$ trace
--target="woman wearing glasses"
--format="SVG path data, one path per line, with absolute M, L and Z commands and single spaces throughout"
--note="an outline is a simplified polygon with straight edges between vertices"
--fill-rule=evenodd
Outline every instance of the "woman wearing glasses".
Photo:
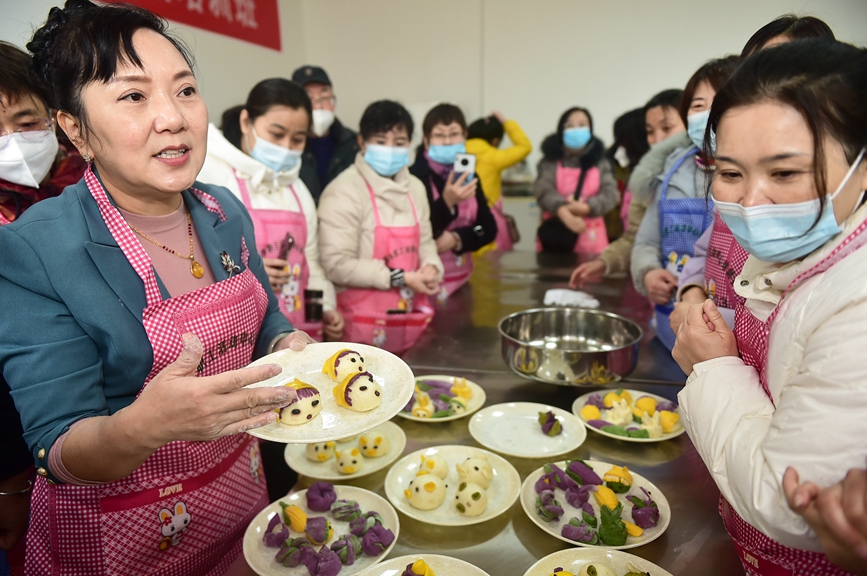
M 272 78 L 259 82 L 249 93 L 246 104 L 226 111 L 223 116 L 222 132 L 213 125 L 209 125 L 207 157 L 197 180 L 227 187 L 244 203 L 254 223 L 257 246 L 281 309 L 293 325 L 318 339 L 341 340 L 344 326 L 343 318 L 337 310 L 334 287 L 326 277 L 320 262 L 316 208 L 312 196 L 299 176 L 302 165 L 302 155 L 311 125 L 311 101 L 303 88 L 287 79 Z M 306 310 L 306 304 L 316 296 L 309 291 L 320 292 L 324 311 L 321 316 L 314 310 Z

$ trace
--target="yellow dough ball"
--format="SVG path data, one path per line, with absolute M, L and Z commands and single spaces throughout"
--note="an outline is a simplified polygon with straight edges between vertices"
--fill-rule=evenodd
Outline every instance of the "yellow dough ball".
M 651 416 L 655 413 L 657 404 L 656 400 L 650 397 L 644 396 L 646 397 L 639 398 L 635 403 L 635 407 L 646 413 Z M 637 415 L 641 418 L 641 413 Z
M 605 395 L 603 399 L 603 403 L 606 408 L 611 408 L 615 404 L 619 402 L 621 398 L 621 396 L 615 392 L 610 392 Z
M 580 414 L 582 418 L 588 421 L 593 420 L 597 420 L 601 419 L 601 412 L 597 406 L 591 404 L 587 404 L 581 409 Z
M 680 416 L 674 412 L 663 410 L 660 413 L 660 423 L 665 433 L 671 433 L 676 432 L 682 428 L 680 421 Z

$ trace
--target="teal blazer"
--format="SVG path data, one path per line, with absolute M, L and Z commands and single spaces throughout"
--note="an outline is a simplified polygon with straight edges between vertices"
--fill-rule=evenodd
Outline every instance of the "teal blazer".
M 47 456 L 56 439 L 75 422 L 88 416 L 110 415 L 133 403 L 153 365 L 153 351 L 141 321 L 146 302 L 143 283 L 127 260 L 103 221 L 96 203 L 82 179 L 57 197 L 35 204 L 13 223 L 0 227 L 0 366 L 22 420 L 24 436 L 38 467 L 47 468 Z M 222 222 L 189 191 L 182 192 L 216 282 L 229 278 L 219 255 L 225 250 L 240 267 L 241 236 L 251 250 L 248 266 L 261 282 L 270 301 L 254 347 L 253 358 L 264 356 L 273 337 L 293 329 L 278 307 L 255 242 L 252 221 L 242 204 L 225 188 L 195 182 L 195 187 L 218 199 L 228 219 Z M 170 296 L 160 281 L 164 300 Z

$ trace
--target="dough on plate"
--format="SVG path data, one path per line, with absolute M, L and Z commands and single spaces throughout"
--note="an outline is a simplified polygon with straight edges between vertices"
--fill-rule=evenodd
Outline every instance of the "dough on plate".
M 404 494 L 412 506 L 421 510 L 431 510 L 440 506 L 445 499 L 447 486 L 441 478 L 432 474 L 424 474 L 411 480 L 407 489 L 405 489 Z
M 318 416 L 322 409 L 322 404 L 319 390 L 313 386 L 296 379 L 292 382 L 285 385 L 294 388 L 297 393 L 297 398 L 288 405 L 275 411 L 278 413 L 277 422 L 289 425 L 300 425 L 308 423 L 317 416 Z
M 359 412 L 369 411 L 379 406 L 382 400 L 382 389 L 374 379 L 373 375 L 367 372 L 363 372 L 349 376 L 332 390 L 339 406 Z

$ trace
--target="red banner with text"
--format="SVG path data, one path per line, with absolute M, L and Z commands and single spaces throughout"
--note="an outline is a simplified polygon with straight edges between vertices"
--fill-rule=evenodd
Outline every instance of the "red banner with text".
M 167 19 L 201 28 L 205 30 L 281 51 L 280 21 L 278 7 L 278 0 L 106 0 L 110 2 L 126 2 L 145 8 Z

